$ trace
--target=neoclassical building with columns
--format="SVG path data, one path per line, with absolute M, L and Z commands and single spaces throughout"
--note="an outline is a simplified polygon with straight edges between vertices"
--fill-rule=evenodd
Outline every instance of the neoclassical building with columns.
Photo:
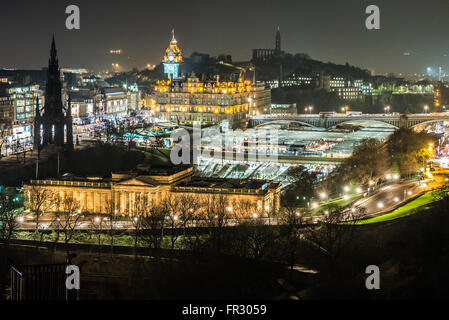
M 194 176 L 192 167 L 172 167 L 168 168 L 153 168 L 143 174 L 135 172 L 121 173 L 113 173 L 111 179 L 94 178 L 83 178 L 71 176 L 66 176 L 60 179 L 32 180 L 24 185 L 24 202 L 25 208 L 29 209 L 31 205 L 30 201 L 32 193 L 41 190 L 48 190 L 51 194 L 60 196 L 62 198 L 69 196 L 77 200 L 83 213 L 92 214 L 109 214 L 112 210 L 118 215 L 129 216 L 133 215 L 133 206 L 138 198 L 144 196 L 156 203 L 168 196 L 174 197 L 183 195 L 201 198 L 216 195 L 224 196 L 229 205 L 241 202 L 249 203 L 259 211 L 263 211 L 265 207 L 276 210 L 280 207 L 280 184 L 258 180 L 250 180 L 244 181 L 240 180 L 200 178 Z M 50 211 L 55 212 L 59 210 L 56 203 Z

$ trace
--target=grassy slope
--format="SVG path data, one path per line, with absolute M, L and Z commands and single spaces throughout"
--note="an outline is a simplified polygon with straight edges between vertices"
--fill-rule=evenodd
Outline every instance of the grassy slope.
M 406 204 L 406 205 L 402 206 L 391 212 L 383 215 L 358 222 L 358 224 L 368 224 L 381 222 L 388 221 L 408 216 L 420 211 L 424 210 L 428 208 L 430 204 L 436 201 L 435 196 L 435 192 L 429 192 Z

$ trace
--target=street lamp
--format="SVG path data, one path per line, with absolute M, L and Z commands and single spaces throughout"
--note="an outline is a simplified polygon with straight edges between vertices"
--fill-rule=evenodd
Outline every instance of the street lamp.
M 424 112 L 427 113 L 428 107 L 428 105 L 425 105 L 424 108 Z

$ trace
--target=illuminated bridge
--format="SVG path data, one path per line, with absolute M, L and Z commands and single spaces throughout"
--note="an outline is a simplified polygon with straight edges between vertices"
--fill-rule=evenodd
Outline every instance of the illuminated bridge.
M 292 122 L 299 125 L 326 128 L 331 128 L 339 124 L 352 123 L 356 123 L 359 121 L 373 121 L 385 123 L 398 129 L 402 127 L 409 128 L 417 128 L 418 126 L 430 123 L 444 121 L 449 121 L 449 113 L 421 114 L 404 114 L 395 113 L 391 114 L 363 114 L 357 115 L 335 114 L 313 114 L 309 115 L 305 114 L 293 115 L 263 115 L 250 117 L 250 126 L 254 127 L 264 125 L 274 124 L 286 122 Z

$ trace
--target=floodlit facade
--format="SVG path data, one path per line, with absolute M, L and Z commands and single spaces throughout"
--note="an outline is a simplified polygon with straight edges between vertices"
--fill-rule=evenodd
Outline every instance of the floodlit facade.
M 228 121 L 229 127 L 234 128 L 240 127 L 246 123 L 248 115 L 256 115 L 269 112 L 271 104 L 271 93 L 269 89 L 266 89 L 264 83 L 251 84 L 251 81 L 240 78 L 237 82 L 221 82 L 217 76 L 217 81 L 200 81 L 195 75 L 184 79 L 173 79 L 158 81 L 155 87 L 155 103 L 151 108 L 157 117 L 161 119 L 181 124 L 194 125 L 192 124 L 211 125 L 220 124 L 223 120 Z
M 132 216 L 134 206 L 137 200 L 145 195 L 156 204 L 167 196 L 189 196 L 199 200 L 204 198 L 223 195 L 230 206 L 243 202 L 251 204 L 259 213 L 266 208 L 278 209 L 280 205 L 280 183 L 276 183 L 257 180 L 252 181 L 248 180 L 212 179 L 193 177 L 193 167 L 177 169 L 172 168 L 158 169 L 152 169 L 147 174 L 141 175 L 131 173 L 113 174 L 111 179 L 91 178 L 80 178 L 70 177 L 58 180 L 32 180 L 24 186 L 24 204 L 29 209 L 31 193 L 37 190 L 47 190 L 62 197 L 70 196 L 79 201 L 82 213 L 107 214 L 113 210 L 117 215 Z M 58 207 L 54 207 L 49 211 L 59 211 Z

